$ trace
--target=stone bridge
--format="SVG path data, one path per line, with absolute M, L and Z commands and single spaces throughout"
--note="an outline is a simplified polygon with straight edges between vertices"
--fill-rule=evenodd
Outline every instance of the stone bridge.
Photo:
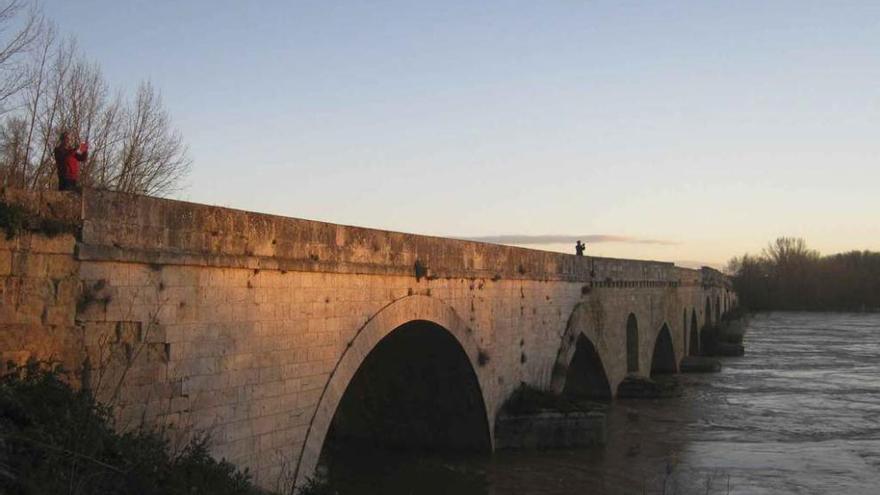
M 427 445 L 493 449 L 495 420 L 505 400 L 522 384 L 557 392 L 613 398 L 623 378 L 675 371 L 684 355 L 700 353 L 700 329 L 720 319 L 737 301 L 726 278 L 712 269 L 692 270 L 661 262 L 588 257 L 301 220 L 155 198 L 87 190 L 81 196 L 64 193 L 25 193 L 7 190 L 0 195 L 4 209 L 25 217 L 24 227 L 0 238 L 0 353 L 4 362 L 21 364 L 29 359 L 60 361 L 77 375 L 73 378 L 115 407 L 122 428 L 144 422 L 172 427 L 171 433 L 209 432 L 214 454 L 250 469 L 263 487 L 304 480 L 313 473 L 328 437 L 370 437 L 387 442 L 421 442 Z

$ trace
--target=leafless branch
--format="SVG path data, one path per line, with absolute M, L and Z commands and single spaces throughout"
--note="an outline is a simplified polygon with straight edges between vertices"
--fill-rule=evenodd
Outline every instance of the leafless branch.
M 149 82 L 142 83 L 131 100 L 110 89 L 98 65 L 84 57 L 73 38 L 59 40 L 56 27 L 45 20 L 36 7 L 26 11 L 26 0 L 8 0 L 0 5 L 0 184 L 31 189 L 47 189 L 55 186 L 56 167 L 52 151 L 62 129 L 89 143 L 89 158 L 80 168 L 80 183 L 85 186 L 161 196 L 177 191 L 192 165 L 182 135 L 174 129 L 159 93 Z

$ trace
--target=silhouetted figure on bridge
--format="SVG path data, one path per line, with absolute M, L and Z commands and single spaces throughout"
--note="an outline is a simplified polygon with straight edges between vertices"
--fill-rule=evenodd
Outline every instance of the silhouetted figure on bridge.
M 577 256 L 582 256 L 584 255 L 585 245 L 579 240 L 578 240 L 575 247 Z

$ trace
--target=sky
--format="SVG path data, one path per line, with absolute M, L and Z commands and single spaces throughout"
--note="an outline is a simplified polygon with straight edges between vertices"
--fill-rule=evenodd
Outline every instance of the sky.
M 455 1 L 189 1 L 45 0 L 41 4 L 63 33 L 76 36 L 86 56 L 99 63 L 112 86 L 132 92 L 140 81 L 152 80 L 188 145 L 194 168 L 176 198 L 268 213 L 391 230 L 508 243 L 572 252 L 575 238 L 587 240 L 587 254 L 673 261 L 687 265 L 724 265 L 731 256 L 757 252 L 778 235 L 798 236 L 823 253 L 880 248 L 880 1 Z

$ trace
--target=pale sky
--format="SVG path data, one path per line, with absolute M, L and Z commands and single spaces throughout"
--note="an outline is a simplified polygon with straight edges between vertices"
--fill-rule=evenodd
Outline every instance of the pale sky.
M 63 33 L 73 34 L 115 87 L 133 90 L 141 79 L 153 80 L 189 146 L 195 166 L 180 199 L 303 218 L 401 231 L 454 237 L 543 236 L 614 238 L 614 242 L 588 242 L 588 254 L 722 264 L 732 256 L 757 251 L 778 235 L 799 235 L 825 254 L 850 249 L 880 249 L 880 1 L 498 1 L 372 2 L 44 0 L 43 5 Z M 568 243 L 553 242 L 531 246 L 574 252 Z

